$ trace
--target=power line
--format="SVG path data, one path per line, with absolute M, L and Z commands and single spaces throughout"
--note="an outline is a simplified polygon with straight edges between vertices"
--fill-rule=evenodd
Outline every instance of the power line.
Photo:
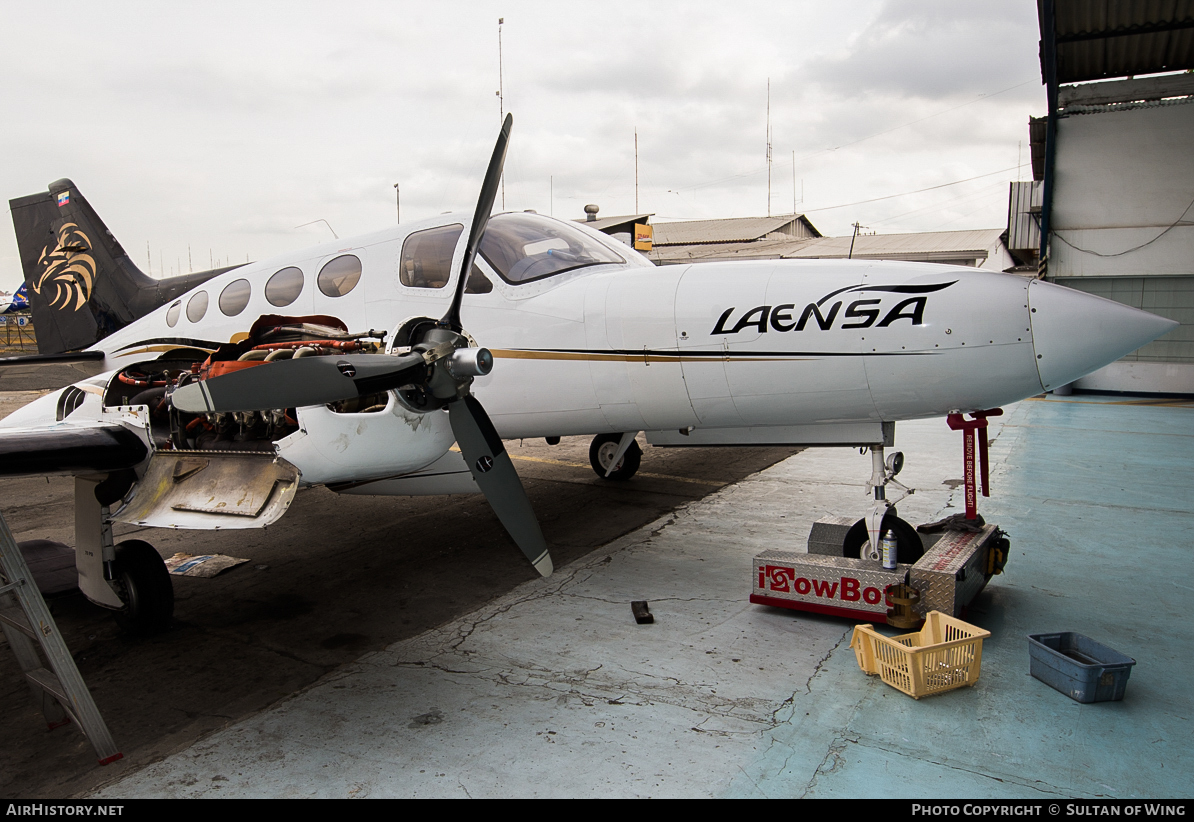
M 1074 249 L 1081 252 L 1104 258 L 1112 258 L 1122 256 L 1150 245 L 1160 239 L 1175 227 L 1179 225 L 1194 205 L 1193 199 L 1179 217 L 1171 224 L 1150 240 L 1126 250 L 1114 253 L 1104 253 L 1080 247 L 1064 237 L 1056 229 L 1051 233 L 1064 243 Z
M 851 142 L 830 148 L 823 149 L 801 158 L 797 162 L 801 162 L 822 153 L 834 151 L 860 143 L 878 136 L 884 135 L 908 126 L 917 124 L 944 114 L 949 113 L 977 102 L 991 98 L 1031 83 L 1035 80 L 1029 80 L 990 94 L 983 94 L 974 99 L 916 120 L 860 138 Z
M 814 212 L 832 210 L 886 200 L 940 189 L 1012 171 L 1017 167 L 1011 167 L 964 179 L 916 190 L 905 192 L 838 205 L 813 209 L 806 209 L 802 213 L 806 214 Z M 696 219 L 710 219 L 704 218 L 678 217 L 671 215 L 660 215 L 656 218 L 666 220 L 677 220 L 682 221 Z M 910 214 L 923 209 L 914 209 Z M 893 218 L 887 218 L 881 222 L 886 222 Z
M 971 200 L 981 196 L 988 196 L 993 189 L 1005 185 L 1005 181 L 997 181 L 970 193 L 962 194 L 940 202 L 920 207 L 884 218 L 871 221 L 873 225 L 879 225 L 891 222 L 895 220 L 915 214 L 930 212 L 946 208 L 952 205 Z
M 833 206 L 811 209 L 805 209 L 803 213 L 808 213 L 831 210 L 870 203 L 935 190 L 1000 174 L 1015 170 L 1018 167 L 1015 166 L 960 180 L 916 190 Z
M 850 142 L 816 151 L 797 159 L 793 159 L 793 165 L 821 154 L 835 151 L 855 145 L 878 136 L 884 135 L 909 126 L 914 125 L 957 110 L 975 103 L 986 100 L 1016 89 L 1035 81 L 1034 78 L 989 94 L 982 94 L 973 99 L 915 120 L 881 131 L 873 133 Z M 770 169 L 770 163 L 767 168 L 762 168 L 682 188 L 678 190 L 695 190 L 760 174 Z

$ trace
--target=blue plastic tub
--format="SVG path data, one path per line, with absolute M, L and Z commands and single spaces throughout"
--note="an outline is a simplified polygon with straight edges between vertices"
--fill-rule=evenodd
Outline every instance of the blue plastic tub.
M 1029 634 L 1030 670 L 1032 676 L 1081 703 L 1122 700 L 1134 660 L 1087 637 L 1073 632 Z

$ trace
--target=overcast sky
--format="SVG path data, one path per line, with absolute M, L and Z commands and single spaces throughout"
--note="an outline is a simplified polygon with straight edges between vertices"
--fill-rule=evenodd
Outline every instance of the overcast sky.
M 0 192 L 5 200 L 37 192 L 59 177 L 72 178 L 143 269 L 149 244 L 154 275 L 207 268 L 212 260 L 260 259 L 330 238 L 324 219 L 343 237 L 386 227 L 396 220 L 395 183 L 401 184 L 401 221 L 472 208 L 500 121 L 498 23 L 501 18 L 503 104 L 516 120 L 506 166 L 505 207 L 579 218 L 588 202 L 608 216 L 635 212 L 635 129 L 638 135 L 638 209 L 663 220 L 767 215 L 767 86 L 770 79 L 771 214 L 803 211 L 824 235 L 846 234 L 855 220 L 881 233 L 1005 227 L 1008 181 L 1030 176 L 1027 120 L 1046 111 L 1037 53 L 1039 36 L 1033 0 L 899 0 L 860 2 L 424 2 L 53 3 L 0 0 L 0 157 Z M 10 219 L 0 235 L 0 288 L 13 289 L 22 278 Z M 910 192 L 975 177 L 973 181 L 916 194 Z

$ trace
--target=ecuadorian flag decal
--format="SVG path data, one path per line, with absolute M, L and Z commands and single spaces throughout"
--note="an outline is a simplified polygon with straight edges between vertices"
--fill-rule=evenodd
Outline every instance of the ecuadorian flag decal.
M 70 200 L 70 196 L 69 191 L 65 191 L 57 194 L 57 204 L 60 208 L 68 204 Z

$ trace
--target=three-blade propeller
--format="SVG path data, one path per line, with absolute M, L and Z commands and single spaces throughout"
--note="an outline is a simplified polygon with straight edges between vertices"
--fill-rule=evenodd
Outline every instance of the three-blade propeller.
M 412 345 L 411 352 L 397 357 L 379 354 L 310 357 L 277 361 L 262 367 L 244 369 L 182 386 L 173 393 L 172 402 L 178 409 L 193 413 L 241 411 L 321 405 L 397 389 L 421 389 L 429 396 L 429 409 L 448 408 L 452 431 L 474 479 L 508 533 L 540 574 L 547 576 L 554 570 L 548 549 L 529 500 L 501 440 L 483 407 L 468 390 L 474 377 L 489 373 L 493 358 L 486 349 L 470 349 L 460 321 L 460 302 L 498 191 L 513 118 L 506 115 L 481 190 L 452 301 L 443 318 Z

